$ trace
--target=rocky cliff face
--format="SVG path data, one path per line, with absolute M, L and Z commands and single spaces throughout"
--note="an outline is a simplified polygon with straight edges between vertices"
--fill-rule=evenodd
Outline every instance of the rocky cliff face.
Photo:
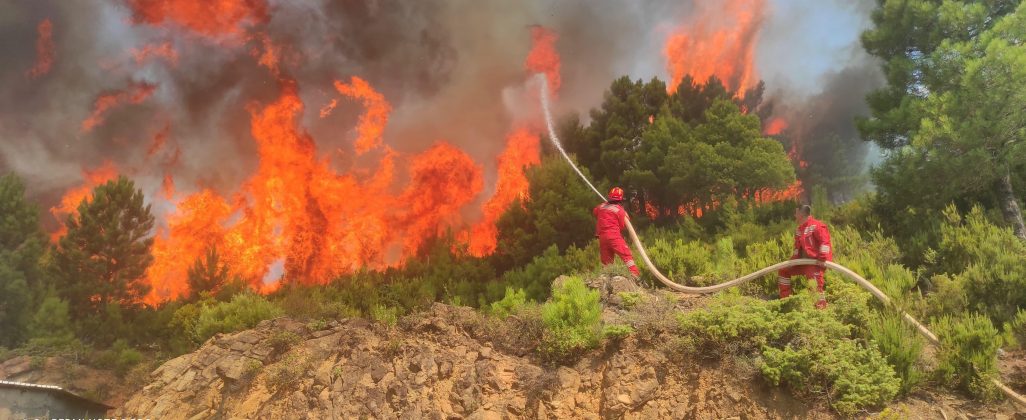
M 741 382 L 718 367 L 694 363 L 687 366 L 672 362 L 660 351 L 643 348 L 631 337 L 587 355 L 571 366 L 548 365 L 532 357 L 529 340 L 496 342 L 488 337 L 482 316 L 469 309 L 436 304 L 424 313 L 405 318 L 393 328 L 359 319 L 347 319 L 323 325 L 305 324 L 286 317 L 264 322 L 254 329 L 213 338 L 195 352 L 167 362 L 152 373 L 152 381 L 114 413 L 118 416 L 171 419 L 212 418 L 279 418 L 301 414 L 314 418 L 475 418 L 482 419 L 525 418 L 707 418 L 743 417 L 754 418 L 830 417 L 825 409 L 803 405 L 783 392 Z
M 436 304 L 425 312 L 409 316 L 390 327 L 360 319 L 347 319 L 319 325 L 283 318 L 263 322 L 254 329 L 212 338 L 195 352 L 168 361 L 151 373 L 151 382 L 112 414 L 119 417 L 142 417 L 168 419 L 233 418 L 290 418 L 298 416 L 329 419 L 381 418 L 480 419 L 534 418 L 833 418 L 828 408 L 796 400 L 783 390 L 762 385 L 749 367 L 697 360 L 679 360 L 669 349 L 653 347 L 644 330 L 590 353 L 568 366 L 539 361 L 528 326 L 515 318 L 504 321 L 505 329 L 495 330 L 488 319 L 470 309 Z M 896 414 L 913 418 L 946 418 L 971 403 L 930 395 L 927 400 L 905 401 Z M 607 305 L 605 317 L 611 320 L 624 314 L 616 309 L 617 292 L 632 287 L 619 278 L 597 284 Z M 679 309 L 700 303 L 685 301 L 673 304 Z

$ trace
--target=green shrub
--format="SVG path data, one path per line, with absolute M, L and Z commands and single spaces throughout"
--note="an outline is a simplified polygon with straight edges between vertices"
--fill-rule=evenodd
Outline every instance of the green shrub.
M 1026 349 L 1026 310 L 1019 309 L 1014 318 L 1004 326 L 1005 334 L 1005 343 L 1011 346 L 1021 349 Z
M 491 314 L 500 318 L 504 318 L 518 311 L 526 303 L 526 292 L 522 289 L 514 289 L 507 286 L 505 294 L 502 300 L 495 302 L 491 304 Z
M 616 341 L 621 340 L 629 335 L 635 331 L 630 325 L 608 325 L 603 328 L 602 333 L 602 337 Z
M 874 348 L 867 348 L 850 339 L 813 339 L 809 345 L 779 349 L 768 347 L 763 351 L 763 362 L 760 367 L 767 380 L 775 385 L 785 384 L 800 393 L 817 394 L 825 392 L 829 397 L 832 407 L 842 414 L 851 415 L 863 409 L 884 404 L 892 399 L 899 390 L 900 382 L 882 355 Z
M 933 291 L 926 299 L 926 314 L 931 317 L 941 317 L 947 315 L 963 313 L 968 309 L 968 298 L 966 292 L 965 278 L 961 277 L 955 277 L 945 274 L 940 274 L 932 277 L 931 280 Z
M 655 265 L 665 274 L 679 283 L 690 283 L 690 277 L 712 273 L 713 269 L 711 262 L 713 258 L 713 252 L 703 243 L 696 241 L 686 242 L 680 239 L 669 240 L 662 238 L 656 238 L 648 250 L 649 255 Z
M 117 375 L 123 377 L 133 367 L 140 363 L 143 359 L 142 353 L 130 347 L 125 339 L 117 339 L 109 349 L 99 352 L 96 357 L 95 363 L 100 367 L 114 370 Z
M 524 290 L 526 294 L 526 299 L 540 302 L 546 300 L 551 292 L 551 282 L 558 276 L 589 271 L 598 265 L 598 256 L 597 241 L 592 241 L 588 247 L 581 249 L 571 245 L 561 256 L 556 245 L 551 246 L 524 266 L 508 271 L 503 274 L 501 283 L 495 284 L 500 287 L 496 293 L 501 295 L 506 286 Z M 495 296 L 496 301 L 500 296 Z
M 938 365 L 935 372 L 944 382 L 954 384 L 957 388 L 967 392 L 974 397 L 986 400 L 996 397 L 996 388 L 991 381 L 997 373 L 996 356 L 1001 340 L 998 331 L 987 317 L 977 314 L 973 314 L 955 319 L 948 317 L 941 318 L 934 322 L 934 331 L 942 341 L 937 355 Z
M 373 320 L 384 324 L 389 327 L 393 326 L 397 323 L 399 316 L 399 312 L 398 308 L 388 306 L 380 304 L 376 304 L 370 308 L 370 315 Z
M 914 328 L 905 323 L 897 314 L 873 316 L 867 326 L 869 338 L 885 357 L 901 381 L 900 389 L 903 394 L 908 393 L 922 378 L 922 372 L 916 367 L 924 345 L 924 341 Z
M 543 351 L 552 359 L 565 359 L 597 346 L 601 336 L 601 306 L 599 302 L 599 293 L 586 287 L 581 279 L 577 276 L 568 278 L 559 288 L 554 291 L 551 299 L 542 306 L 542 319 L 546 329 L 543 338 Z
M 269 337 L 269 342 L 274 349 L 279 352 L 283 352 L 286 351 L 301 340 L 300 336 L 290 331 L 277 331 Z
M 238 331 L 254 327 L 261 321 L 283 315 L 283 310 L 262 296 L 249 292 L 234 296 L 229 302 L 206 303 L 200 305 L 199 312 L 193 327 L 193 336 L 197 342 L 202 342 L 216 334 Z M 181 320 L 188 326 L 189 320 Z
M 719 357 L 761 354 L 760 370 L 770 383 L 786 385 L 799 396 L 826 395 L 837 412 L 848 414 L 889 401 L 897 392 L 901 383 L 877 347 L 860 345 L 853 337 L 860 324 L 847 323 L 848 319 L 862 319 L 868 310 L 865 299 L 855 298 L 866 294 L 857 290 L 857 286 L 841 283 L 833 296 L 847 296 L 848 300 L 825 310 L 812 309 L 814 297 L 804 292 L 787 299 L 766 301 L 730 293 L 719 294 L 706 309 L 679 315 L 680 339 L 672 343 L 671 349 L 680 352 L 691 352 L 693 356 Z
M 959 214 L 953 205 L 944 210 L 945 221 L 941 226 L 941 239 L 937 252 L 930 256 L 936 271 L 952 275 L 955 285 L 961 287 L 965 294 L 966 308 L 970 311 L 985 314 L 998 325 L 1008 322 L 1019 309 L 1026 309 L 1026 243 L 1020 240 L 1007 228 L 1000 227 L 989 221 L 981 208 L 977 206 L 964 217 Z
M 644 298 L 642 294 L 638 292 L 621 292 L 618 294 L 621 300 L 621 306 L 625 309 L 631 309 L 633 308 L 643 301 Z
M 289 389 L 300 381 L 308 372 L 312 364 L 307 358 L 302 355 L 294 353 L 290 353 L 266 370 L 268 387 L 276 392 Z
M 311 321 L 307 323 L 307 327 L 312 331 L 318 331 L 323 330 L 328 328 L 328 321 L 324 319 L 317 319 Z
M 50 295 L 45 297 L 29 323 L 28 334 L 30 338 L 25 347 L 32 354 L 50 354 L 67 350 L 77 349 L 82 346 L 74 335 L 69 315 L 69 306 L 66 301 L 54 296 L 52 290 Z

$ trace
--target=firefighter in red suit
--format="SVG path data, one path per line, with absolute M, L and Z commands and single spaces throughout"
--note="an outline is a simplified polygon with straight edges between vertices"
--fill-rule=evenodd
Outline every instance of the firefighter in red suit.
M 794 244 L 794 252 L 791 259 L 809 258 L 819 260 L 817 264 L 790 267 L 780 270 L 778 280 L 779 295 L 782 299 L 791 295 L 791 278 L 797 274 L 816 281 L 819 298 L 816 304 L 817 309 L 824 309 L 827 305 L 824 289 L 824 281 L 825 261 L 832 261 L 832 248 L 829 232 L 825 224 L 811 216 L 811 206 L 803 205 L 796 209 L 795 216 L 799 226 L 796 230 Z
M 596 235 L 599 239 L 601 261 L 603 265 L 611 264 L 614 260 L 614 256 L 618 255 L 628 267 L 633 276 L 637 278 L 640 274 L 629 248 L 621 235 L 621 230 L 626 227 L 627 213 L 621 205 L 624 194 L 623 189 L 614 186 L 609 193 L 608 201 L 594 208 L 593 213 L 597 219 L 596 226 Z

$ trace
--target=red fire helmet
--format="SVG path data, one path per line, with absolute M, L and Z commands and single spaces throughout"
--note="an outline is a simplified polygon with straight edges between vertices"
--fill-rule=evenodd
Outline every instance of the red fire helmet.
M 609 201 L 622 201 L 624 196 L 624 192 L 622 188 L 618 187 L 613 187 L 610 191 L 608 197 Z

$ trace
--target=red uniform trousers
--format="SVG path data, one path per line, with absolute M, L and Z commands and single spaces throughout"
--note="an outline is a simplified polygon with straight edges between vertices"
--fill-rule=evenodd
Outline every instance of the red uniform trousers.
M 824 285 L 824 268 L 816 265 L 802 265 L 798 266 L 783 268 L 778 273 L 778 286 L 780 298 L 784 298 L 790 296 L 792 291 L 791 284 L 791 277 L 799 275 L 816 281 L 819 298 L 816 305 L 818 307 L 825 307 L 826 303 Z
M 640 276 L 640 272 L 634 261 L 631 251 L 622 237 L 617 236 L 609 238 L 604 237 L 600 237 L 599 241 L 600 253 L 600 258 L 603 265 L 608 265 L 614 262 L 614 257 L 618 255 L 627 266 L 631 273 L 635 276 Z

